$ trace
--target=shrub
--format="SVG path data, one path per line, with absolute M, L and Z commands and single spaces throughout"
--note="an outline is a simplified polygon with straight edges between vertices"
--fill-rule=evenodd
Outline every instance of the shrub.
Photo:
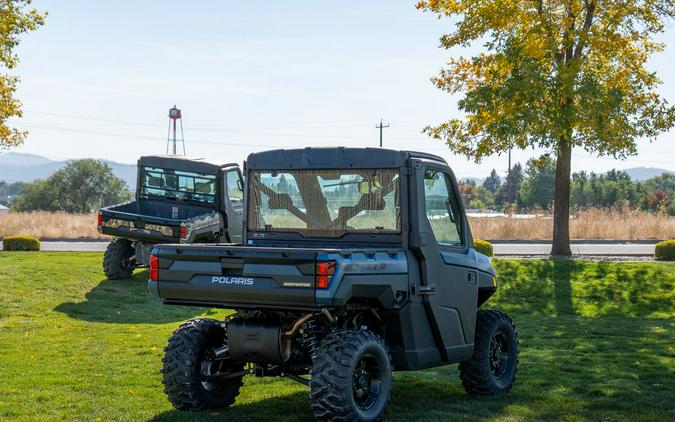
M 478 252 L 483 254 L 489 257 L 493 257 L 493 245 L 489 242 L 480 239 L 476 239 L 475 241 L 474 239 L 474 249 Z
M 6 236 L 3 240 L 3 249 L 6 251 L 40 251 L 40 244 L 39 240 L 33 237 L 29 236 Z
M 671 239 L 657 243 L 655 247 L 655 256 L 654 254 L 656 260 L 671 261 L 675 261 L 675 240 Z

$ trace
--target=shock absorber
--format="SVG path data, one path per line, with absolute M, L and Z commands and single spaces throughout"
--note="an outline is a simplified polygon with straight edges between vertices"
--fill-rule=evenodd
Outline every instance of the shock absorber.
M 317 355 L 318 348 L 320 342 L 317 335 L 317 332 L 319 329 L 318 325 L 315 319 L 311 319 L 304 323 L 302 330 L 302 345 L 305 350 L 310 357 L 313 362 Z

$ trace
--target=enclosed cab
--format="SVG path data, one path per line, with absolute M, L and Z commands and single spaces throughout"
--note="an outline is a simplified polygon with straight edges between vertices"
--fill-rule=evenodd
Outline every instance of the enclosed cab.
M 243 179 L 238 165 L 233 163 L 219 163 L 176 156 L 144 156 L 139 159 L 135 200 L 101 209 L 98 218 L 98 230 L 103 234 L 116 237 L 109 245 L 104 258 L 104 269 L 107 276 L 112 279 L 128 277 L 135 267 L 148 265 L 151 246 L 156 243 L 241 242 L 243 211 Z
M 221 408 L 233 403 L 243 375 L 285 376 L 311 386 L 312 409 L 318 419 L 355 420 L 379 420 L 385 412 L 389 396 L 392 370 L 415 370 L 460 362 L 463 384 L 470 393 L 489 394 L 507 392 L 513 383 L 517 359 L 517 337 L 511 320 L 502 312 L 477 310 L 497 289 L 497 279 L 489 258 L 476 252 L 454 175 L 443 158 L 425 153 L 365 148 L 308 148 L 262 152 L 250 155 L 246 163 L 245 231 L 243 245 L 220 244 L 206 245 L 159 244 L 153 249 L 149 287 L 165 304 L 220 307 L 237 311 L 224 321 L 199 319 L 182 325 L 170 339 L 164 362 L 164 382 L 171 401 L 178 409 Z M 192 350 L 203 350 L 205 354 L 195 357 Z

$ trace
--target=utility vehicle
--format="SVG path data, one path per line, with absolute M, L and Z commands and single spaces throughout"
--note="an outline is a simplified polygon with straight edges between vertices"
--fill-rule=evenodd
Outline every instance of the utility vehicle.
M 476 253 L 453 173 L 443 158 L 423 153 L 365 148 L 311 148 L 252 153 L 245 164 L 246 184 L 244 245 L 155 245 L 151 255 L 149 289 L 166 304 L 217 307 L 236 311 L 224 320 L 196 319 L 182 324 L 168 340 L 162 367 L 164 388 L 172 405 L 181 410 L 223 409 L 234 402 L 245 375 L 286 377 L 310 386 L 311 407 L 317 420 L 381 420 L 389 404 L 393 370 L 411 371 L 459 362 L 463 387 L 471 394 L 497 394 L 509 391 L 513 385 L 518 359 L 517 332 L 510 318 L 502 312 L 478 309 L 497 289 L 496 275 L 487 256 Z
M 117 237 L 110 242 L 104 255 L 103 268 L 108 279 L 128 278 L 136 267 L 149 265 L 149 254 L 153 244 L 176 242 L 184 243 L 199 242 L 241 242 L 243 211 L 243 185 L 239 165 L 232 163 L 215 163 L 200 159 L 190 159 L 178 156 L 143 156 L 138 161 L 138 173 L 135 200 L 101 209 L 98 216 L 98 232 Z

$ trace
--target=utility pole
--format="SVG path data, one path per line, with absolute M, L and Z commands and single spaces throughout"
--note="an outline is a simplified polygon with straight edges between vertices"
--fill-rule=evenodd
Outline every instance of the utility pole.
M 509 148 L 508 153 L 508 173 L 506 174 L 510 174 L 511 166 L 511 148 Z
M 383 119 L 380 119 L 380 122 L 374 127 L 379 128 L 379 146 L 382 147 L 383 145 L 383 129 L 386 128 L 390 127 L 390 125 L 388 122 L 385 126 L 383 123 Z

